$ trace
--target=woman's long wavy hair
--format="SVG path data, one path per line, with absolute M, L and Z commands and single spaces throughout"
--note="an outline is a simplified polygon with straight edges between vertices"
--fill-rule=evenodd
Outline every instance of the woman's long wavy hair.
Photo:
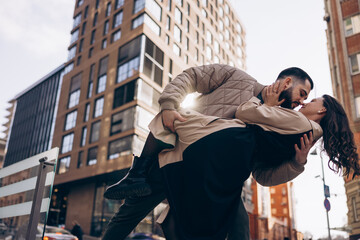
M 353 172 L 353 179 L 356 175 L 360 175 L 360 167 L 358 161 L 357 147 L 356 147 L 353 134 L 350 128 L 348 119 L 346 114 L 343 108 L 337 100 L 332 97 L 328 95 L 323 95 L 323 104 L 327 111 L 325 116 L 321 119 L 320 124 L 323 130 L 323 142 L 325 151 L 329 157 L 328 165 L 330 169 L 337 173 L 340 171 L 342 171 L 343 176 L 349 177 L 350 173 Z

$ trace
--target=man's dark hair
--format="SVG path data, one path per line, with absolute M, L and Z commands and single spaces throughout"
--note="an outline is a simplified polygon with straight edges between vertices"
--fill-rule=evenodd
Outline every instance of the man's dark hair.
M 285 70 L 281 71 L 276 80 L 281 79 L 283 79 L 287 77 L 292 76 L 296 78 L 295 81 L 300 81 L 304 83 L 307 79 L 310 83 L 311 87 L 312 90 L 313 88 L 313 81 L 309 75 L 303 70 L 299 68 L 295 67 L 290 67 L 292 68 L 283 69 Z

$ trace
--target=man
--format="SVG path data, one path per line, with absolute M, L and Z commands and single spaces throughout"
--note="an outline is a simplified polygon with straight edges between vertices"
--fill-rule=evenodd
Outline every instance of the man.
M 214 64 L 190 68 L 181 73 L 170 83 L 166 86 L 159 100 L 161 106 L 163 125 L 174 132 L 174 120 L 187 121 L 176 111 L 187 94 L 195 91 L 201 94 L 197 99 L 194 110 L 204 114 L 229 118 L 234 118 L 235 111 L 240 104 L 255 96 L 261 99 L 265 96 L 266 88 L 246 73 L 236 68 L 219 64 Z M 165 198 L 161 177 L 158 167 L 153 167 L 149 174 L 147 169 L 153 164 L 154 158 L 145 157 L 150 155 L 146 154 L 146 145 L 140 158 L 136 157 L 127 176 L 119 182 L 109 187 L 105 194 L 107 198 L 120 199 L 125 195 L 129 196 L 109 223 L 108 228 L 103 239 L 122 239 L 159 203 Z M 280 89 L 285 89 L 281 94 L 282 106 L 288 108 L 294 108 L 302 104 L 313 87 L 313 83 L 309 75 L 299 68 L 288 68 L 281 72 L 276 80 L 280 82 Z M 238 213 L 228 233 L 228 240 L 239 239 L 249 239 L 249 222 L 247 214 L 242 202 L 240 201 Z M 292 172 L 287 180 L 291 180 L 303 171 L 303 167 L 306 162 L 306 157 L 311 146 L 306 138 L 306 144 L 296 155 L 297 166 L 280 166 L 279 171 L 285 168 Z M 276 170 L 272 170 L 271 173 L 256 173 L 255 176 L 267 176 L 265 181 L 275 185 L 280 184 L 271 180 L 271 175 L 276 174 Z M 164 229 L 167 239 L 169 233 Z M 147 174 L 149 177 L 147 183 Z

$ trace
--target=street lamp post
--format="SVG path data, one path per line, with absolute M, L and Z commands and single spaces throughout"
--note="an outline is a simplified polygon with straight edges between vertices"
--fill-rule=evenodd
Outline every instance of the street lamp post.
M 309 154 L 313 155 L 319 155 L 321 160 L 322 176 L 321 178 L 323 182 L 323 187 L 324 191 L 325 201 L 329 202 L 328 201 L 327 198 L 327 194 L 326 192 L 327 186 L 325 182 L 325 177 L 323 163 L 323 159 L 320 151 L 319 154 L 317 154 L 317 149 L 316 147 L 314 151 Z M 328 211 L 331 209 L 326 209 L 327 224 L 328 232 L 328 239 L 331 240 L 330 228 L 329 217 Z

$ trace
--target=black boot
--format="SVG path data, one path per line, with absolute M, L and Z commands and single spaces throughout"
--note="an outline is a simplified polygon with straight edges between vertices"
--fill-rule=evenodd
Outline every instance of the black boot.
M 129 197 L 137 197 L 146 196 L 151 194 L 151 189 L 150 185 L 146 181 L 149 170 L 154 161 L 152 161 L 156 158 L 144 157 L 139 157 L 135 156 L 131 167 L 129 171 L 125 177 L 118 182 L 108 187 L 104 193 L 104 197 L 108 199 L 120 200 Z

